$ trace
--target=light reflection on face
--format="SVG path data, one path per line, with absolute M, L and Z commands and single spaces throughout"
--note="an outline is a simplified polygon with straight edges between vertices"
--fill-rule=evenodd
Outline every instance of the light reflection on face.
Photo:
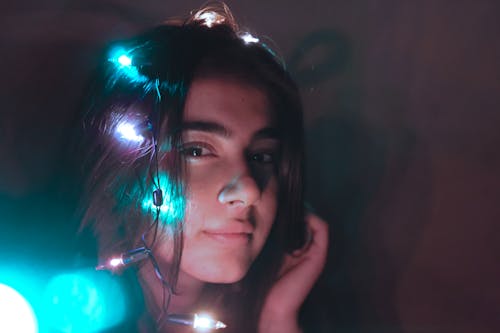
M 277 208 L 277 184 L 275 168 L 279 147 L 279 143 L 273 134 L 271 115 L 268 99 L 263 91 L 248 84 L 226 78 L 200 78 L 193 81 L 185 103 L 181 152 L 184 158 L 186 167 L 186 184 L 187 200 L 184 231 L 184 245 L 181 263 L 181 271 L 200 281 L 218 283 L 233 283 L 243 278 L 250 266 L 262 249 L 275 219 Z

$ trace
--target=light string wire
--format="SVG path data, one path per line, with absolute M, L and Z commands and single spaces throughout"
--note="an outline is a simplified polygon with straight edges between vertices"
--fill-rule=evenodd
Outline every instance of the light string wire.
M 160 219 L 161 205 L 163 205 L 163 191 L 161 187 L 159 172 L 159 153 L 158 140 L 160 128 L 160 109 L 162 98 L 159 87 L 160 83 L 159 79 L 155 79 L 155 90 L 157 99 L 154 105 L 156 119 L 156 125 L 153 131 L 153 150 L 152 163 L 155 167 L 150 174 L 155 190 L 153 193 L 153 200 L 156 210 L 155 218 L 153 223 L 146 233 L 142 237 L 143 244 L 146 248 L 152 248 L 156 242 L 160 225 Z M 162 302 L 161 311 L 157 319 L 156 324 L 158 329 L 162 327 L 165 322 L 164 318 L 168 318 L 168 310 L 173 292 L 173 288 L 165 278 L 155 257 L 152 250 L 149 250 L 148 255 L 157 277 L 160 281 L 162 285 Z M 148 247 L 145 237 L 150 230 L 154 229 L 153 239 Z M 160 202 L 157 201 L 159 198 Z
M 142 247 L 126 253 L 131 256 L 134 251 L 138 251 L 146 255 L 145 257 L 149 259 L 153 267 L 155 274 L 162 284 L 162 302 L 161 311 L 157 321 L 157 325 L 165 322 L 164 318 L 168 320 L 168 310 L 173 292 L 173 289 L 170 284 L 165 278 L 155 257 L 153 251 L 154 246 L 158 238 L 158 234 L 160 226 L 161 207 L 164 203 L 163 191 L 161 187 L 160 177 L 159 148 L 158 142 L 160 133 L 162 96 L 160 90 L 160 81 L 158 77 L 153 81 L 141 75 L 138 71 L 138 64 L 134 64 L 130 54 L 134 51 L 142 47 L 142 45 L 129 50 L 121 56 L 115 55 L 107 60 L 113 63 L 117 66 L 119 71 L 123 71 L 125 75 L 132 71 L 133 76 L 127 75 L 131 80 L 136 79 L 146 86 L 147 90 L 152 90 L 156 92 L 155 101 L 153 105 L 153 114 L 155 119 L 152 119 L 152 123 L 157 123 L 152 129 L 152 135 L 150 165 L 148 174 L 154 189 L 153 194 L 153 203 L 155 207 L 155 216 L 153 221 L 149 227 L 142 233 L 141 237 Z M 120 57 L 127 57 L 128 63 L 124 64 L 120 62 Z M 147 240 L 148 236 L 153 231 L 152 239 L 149 245 Z M 152 65 L 149 63 L 142 63 L 139 65 Z

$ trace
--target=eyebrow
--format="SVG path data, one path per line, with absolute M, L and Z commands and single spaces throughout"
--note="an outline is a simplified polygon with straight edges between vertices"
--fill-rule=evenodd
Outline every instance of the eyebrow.
M 232 132 L 224 126 L 220 124 L 215 122 L 205 121 L 191 121 L 182 123 L 181 131 L 184 132 L 189 130 L 207 132 L 216 134 L 220 136 L 226 137 L 230 137 L 232 134 Z
M 278 134 L 276 129 L 272 127 L 266 127 L 259 130 L 253 135 L 253 138 L 254 140 L 259 139 L 278 139 Z
M 181 127 L 181 131 L 183 132 L 191 130 L 212 133 L 224 137 L 229 137 L 233 134 L 231 130 L 221 124 L 216 122 L 206 121 L 191 121 L 187 122 L 184 122 Z M 272 127 L 266 127 L 257 131 L 253 136 L 253 140 L 264 139 L 278 139 L 278 135 L 276 129 Z

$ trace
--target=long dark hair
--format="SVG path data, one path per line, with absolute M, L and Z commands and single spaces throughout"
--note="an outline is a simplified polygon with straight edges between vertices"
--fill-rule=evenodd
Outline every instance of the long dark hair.
M 303 198 L 303 166 L 304 160 L 302 106 L 297 88 L 278 57 L 265 43 L 245 39 L 225 4 L 217 8 L 204 8 L 185 20 L 158 26 L 134 38 L 113 43 L 105 52 L 93 78 L 85 112 L 82 143 L 83 171 L 86 179 L 82 227 L 91 227 L 98 239 L 99 254 L 102 258 L 141 246 L 141 236 L 150 231 L 154 218 L 154 209 L 145 213 L 143 201 L 152 196 L 153 189 L 159 186 L 158 168 L 167 173 L 168 177 L 165 198 L 179 198 L 174 209 L 183 211 L 184 187 L 182 161 L 178 150 L 181 140 L 179 129 L 181 125 L 185 99 L 192 80 L 196 77 L 226 75 L 257 87 L 266 93 L 270 102 L 281 145 L 280 161 L 277 166 L 278 190 L 278 212 L 266 245 L 246 276 L 231 293 L 226 286 L 213 286 L 211 294 L 221 296 L 231 318 L 225 319 L 254 331 L 264 296 L 275 278 L 284 254 L 302 246 L 304 242 L 305 228 Z M 161 229 L 173 236 L 174 259 L 166 278 L 175 289 L 182 251 L 183 227 L 182 214 L 172 214 L 164 219 L 160 215 L 159 224 Z M 142 139 L 137 142 L 124 142 L 116 139 L 116 127 L 122 120 L 134 120 Z M 121 53 L 129 58 L 119 59 Z

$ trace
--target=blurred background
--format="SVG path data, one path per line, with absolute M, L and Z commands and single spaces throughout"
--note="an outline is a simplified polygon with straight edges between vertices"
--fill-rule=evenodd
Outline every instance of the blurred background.
M 331 247 L 326 270 L 306 305 L 302 319 L 318 332 L 500 332 L 500 1 L 475 0 L 393 1 L 386 0 L 226 1 L 241 24 L 257 35 L 272 38 L 299 84 L 304 100 L 306 121 L 308 202 L 331 226 Z M 202 1 L 126 0 L 22 0 L 0 2 L 0 97 L 0 283 L 10 286 L 28 298 L 31 294 L 33 308 L 42 307 L 43 289 L 60 273 L 79 264 L 74 234 L 77 226 L 71 219 L 75 201 L 72 184 L 66 177 L 64 158 L 89 71 L 94 67 L 100 48 L 111 40 L 124 38 L 173 16 L 181 16 L 202 5 Z

